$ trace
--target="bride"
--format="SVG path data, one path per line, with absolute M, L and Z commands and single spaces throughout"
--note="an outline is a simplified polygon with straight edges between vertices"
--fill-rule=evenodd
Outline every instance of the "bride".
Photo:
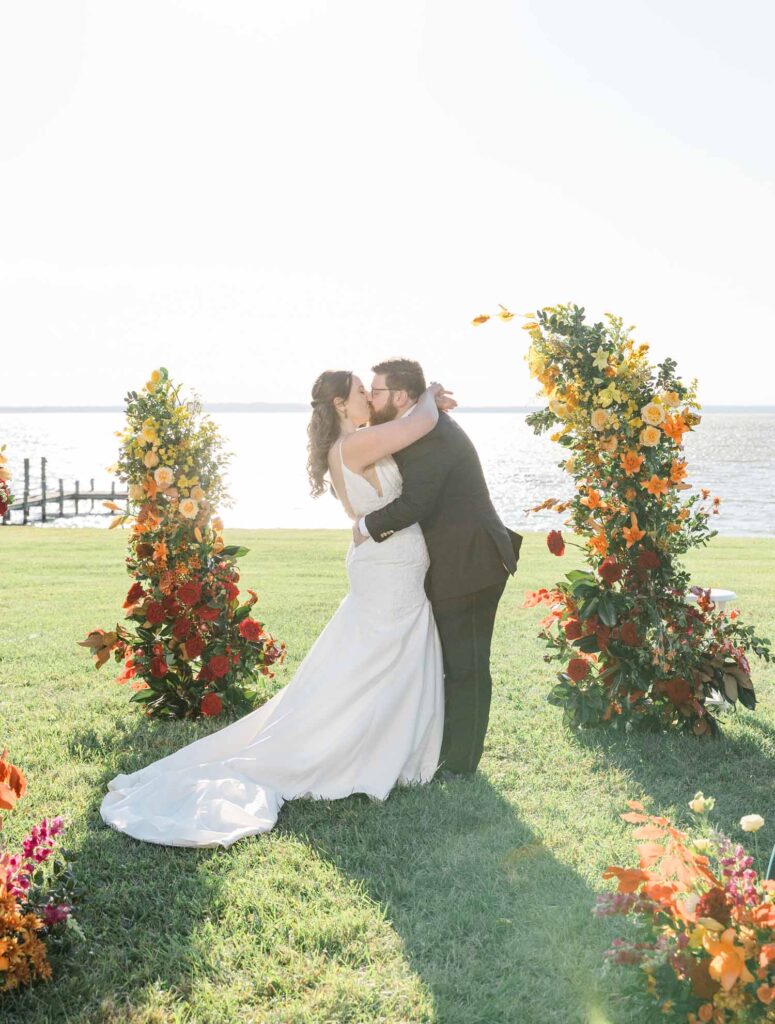
M 395 786 L 429 782 L 437 769 L 443 730 L 444 696 L 441 646 L 423 582 L 430 562 L 421 530 L 416 523 L 379 544 L 371 540 L 349 549 L 346 561 L 350 590 L 289 683 L 264 705 L 237 721 L 130 775 L 119 775 L 110 782 L 99 812 L 106 824 L 137 839 L 170 846 L 226 848 L 244 836 L 272 830 L 284 801 L 303 797 L 332 800 L 360 792 L 383 801 Z M 452 409 L 456 404 L 438 383 L 430 385 L 407 415 L 387 423 L 366 427 L 371 407 L 361 379 L 346 371 L 326 371 L 317 378 L 312 391 L 308 470 L 314 496 L 326 491 L 326 476 L 349 517 L 354 520 L 391 502 L 401 493 L 401 477 L 392 456 L 434 429 L 440 409 Z

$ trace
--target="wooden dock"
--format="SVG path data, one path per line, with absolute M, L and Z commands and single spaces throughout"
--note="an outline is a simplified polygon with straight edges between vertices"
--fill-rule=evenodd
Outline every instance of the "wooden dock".
M 35 483 L 35 490 L 31 487 L 30 460 L 25 457 L 22 496 L 11 504 L 0 521 L 0 525 L 11 525 L 11 513 L 21 511 L 22 515 L 21 525 L 27 525 L 31 520 L 30 514 L 33 509 L 40 509 L 39 522 L 46 522 L 51 518 L 68 518 L 86 514 L 96 514 L 109 515 L 110 511 L 101 507 L 95 511 L 95 502 L 111 501 L 116 503 L 129 501 L 127 491 L 116 491 L 116 481 L 112 481 L 110 491 L 99 491 L 95 489 L 95 482 L 93 478 L 89 480 L 89 489 L 83 489 L 79 480 L 66 487 L 63 478 L 57 478 L 57 487 L 50 487 L 47 476 L 47 460 L 44 456 L 41 460 L 40 478 Z M 88 509 L 83 505 L 89 503 Z

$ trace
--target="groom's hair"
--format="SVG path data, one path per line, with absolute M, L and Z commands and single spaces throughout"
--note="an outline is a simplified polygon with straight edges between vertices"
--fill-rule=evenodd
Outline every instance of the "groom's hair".
M 426 384 L 422 368 L 418 362 L 403 358 L 395 358 L 380 362 L 372 367 L 373 373 L 385 376 L 387 386 L 392 389 L 405 391 L 412 398 L 416 400 L 426 389 Z

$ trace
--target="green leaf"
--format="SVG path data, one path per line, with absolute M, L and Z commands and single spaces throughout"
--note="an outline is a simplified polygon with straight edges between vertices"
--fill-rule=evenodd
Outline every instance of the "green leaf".
M 235 558 L 240 558 L 249 553 L 249 549 L 245 547 L 233 545 L 229 545 L 224 547 L 219 554 L 224 557 Z
M 600 596 L 598 604 L 598 613 L 599 617 L 604 624 L 609 627 L 614 627 L 617 622 L 617 617 L 615 605 L 609 594 L 604 594 Z

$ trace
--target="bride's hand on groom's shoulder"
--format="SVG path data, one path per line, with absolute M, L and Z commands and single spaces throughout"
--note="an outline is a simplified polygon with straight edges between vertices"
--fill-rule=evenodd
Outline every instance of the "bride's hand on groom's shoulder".
M 443 391 L 436 395 L 436 404 L 440 411 L 448 412 L 454 409 L 458 406 L 458 402 L 452 397 L 452 392 Z

